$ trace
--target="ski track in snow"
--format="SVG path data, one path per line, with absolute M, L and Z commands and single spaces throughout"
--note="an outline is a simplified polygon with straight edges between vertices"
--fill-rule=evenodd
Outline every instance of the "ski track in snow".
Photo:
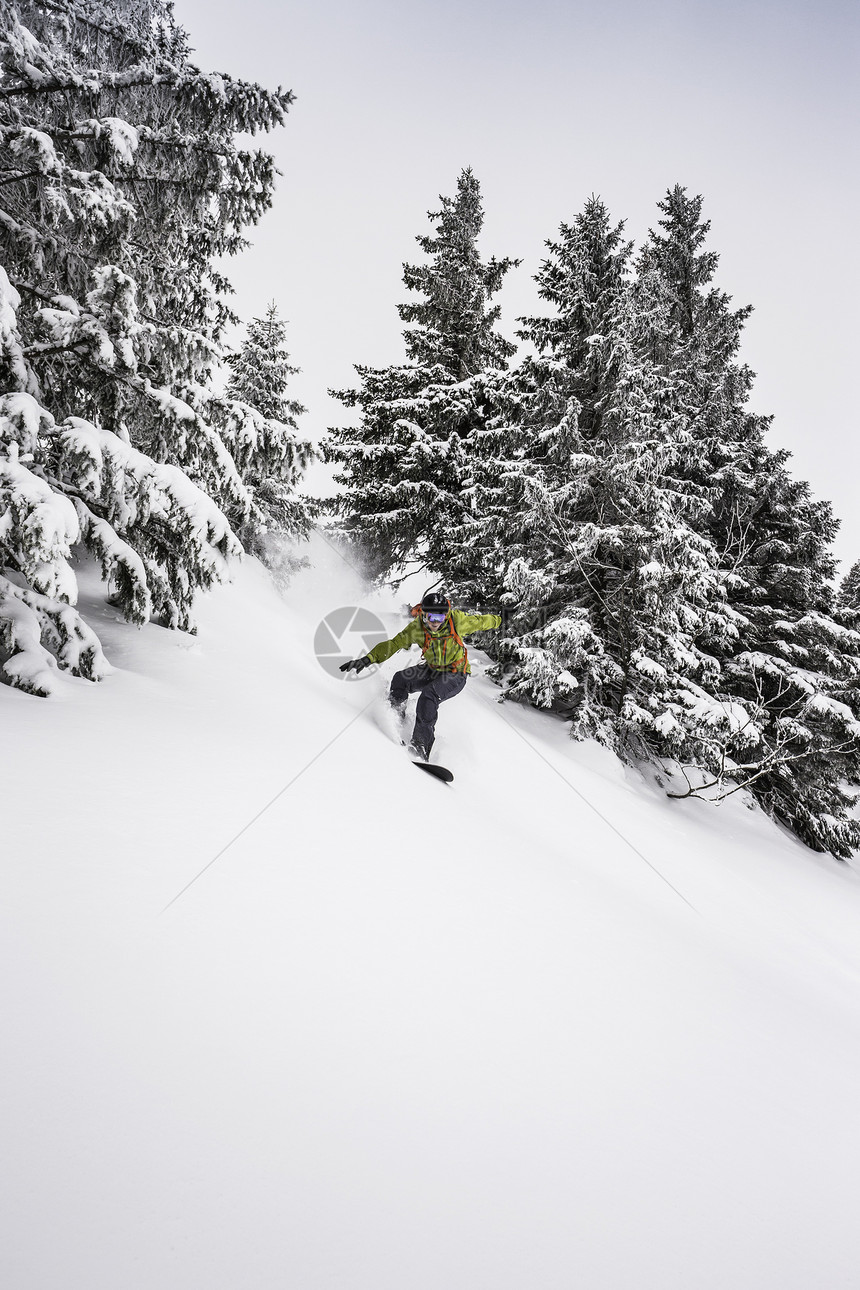
M 455 771 L 453 786 L 415 775 L 383 695 L 403 655 L 351 683 L 327 674 L 312 655 L 316 623 L 338 605 L 367 604 L 394 634 L 403 617 L 393 597 L 365 593 L 339 557 L 315 540 L 311 563 L 280 600 L 252 560 L 201 605 L 199 637 L 124 626 L 86 577 L 82 605 L 116 671 L 98 687 L 66 676 L 55 699 L 39 701 L 0 687 L 9 772 L 3 812 L 2 989 L 2 1284 L 20 1290 L 189 1290 L 329 1290 L 764 1290 L 853 1290 L 860 1282 L 860 1123 L 856 1110 L 860 1044 L 860 884 L 857 867 L 814 855 L 737 797 L 718 807 L 675 801 L 596 745 L 571 743 L 561 721 L 496 700 L 478 665 L 463 695 L 442 707 L 433 758 Z

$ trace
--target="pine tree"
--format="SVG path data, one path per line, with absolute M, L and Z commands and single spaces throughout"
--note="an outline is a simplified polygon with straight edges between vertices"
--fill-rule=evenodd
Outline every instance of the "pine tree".
M 701 218 L 702 200 L 676 185 L 660 204 L 662 233 L 651 232 L 639 262 L 639 308 L 644 317 L 668 319 L 669 325 L 650 329 L 649 348 L 675 389 L 674 404 L 688 415 L 694 432 L 678 465 L 679 484 L 708 500 L 698 527 L 715 548 L 725 581 L 730 630 L 702 634 L 699 644 L 714 660 L 707 689 L 736 717 L 734 737 L 729 729 L 691 746 L 695 757 L 720 779 L 746 784 L 760 802 L 813 847 L 846 857 L 860 842 L 860 833 L 850 814 L 855 799 L 845 786 L 859 782 L 857 677 L 860 673 L 860 637 L 834 620 L 832 543 L 837 527 L 829 504 L 813 500 L 808 485 L 790 476 L 787 451 L 771 451 L 764 440 L 771 419 L 753 414 L 747 407 L 754 375 L 739 358 L 742 331 L 751 309 L 732 310 L 729 297 L 712 285 L 719 257 L 703 249 L 710 225 Z
M 658 206 L 665 217 L 660 223 L 663 234 L 650 233 L 638 265 L 639 310 L 643 315 L 667 312 L 672 326 L 653 330 L 648 340 L 657 360 L 673 380 L 677 398 L 689 412 L 695 435 L 681 466 L 682 477 L 711 501 L 703 515 L 724 567 L 731 572 L 730 600 L 738 604 L 756 595 L 754 588 L 765 588 L 775 601 L 799 608 L 829 609 L 833 601 L 829 585 L 835 568 L 830 548 L 835 530 L 830 504 L 812 500 L 808 486 L 794 483 L 787 468 L 789 453 L 769 450 L 765 440 L 772 418 L 751 413 L 748 405 L 755 374 L 739 358 L 743 330 L 752 308 L 732 309 L 730 297 L 712 285 L 719 256 L 702 248 L 711 225 L 701 219 L 702 197 L 691 198 L 677 185 Z
M 663 234 L 652 234 L 633 270 L 632 250 L 596 198 L 552 244 L 537 276 L 540 295 L 555 310 L 549 317 L 526 319 L 521 335 L 537 353 L 484 386 L 492 409 L 474 443 L 471 477 L 462 491 L 475 515 L 469 547 L 447 573 L 460 593 L 511 603 L 507 634 L 493 650 L 506 695 L 569 713 L 575 734 L 594 734 L 627 756 L 670 756 L 698 771 L 689 778 L 689 794 L 707 789 L 722 796 L 743 787 L 812 847 L 846 857 L 860 840 L 851 812 L 859 769 L 860 638 L 848 618 L 834 616 L 831 545 L 836 527 L 828 504 L 813 501 L 807 485 L 790 477 L 787 453 L 768 450 L 764 437 L 770 421 L 747 409 L 753 375 L 737 356 L 748 310 L 732 310 L 730 299 L 711 284 L 718 258 L 706 249 L 700 203 L 677 188 L 661 204 Z
M 685 426 L 663 415 L 668 399 L 665 377 L 643 353 L 629 279 L 632 250 L 598 198 L 590 200 L 572 225 L 563 225 L 536 277 L 541 297 L 555 308 L 550 316 L 526 319 L 521 334 L 538 351 L 501 383 L 500 411 L 475 471 L 474 494 L 482 533 L 472 549 L 490 555 L 496 576 L 519 605 L 498 655 L 508 695 L 572 712 L 576 734 L 595 734 L 617 747 L 635 747 L 670 720 L 669 705 L 703 665 L 693 640 L 710 603 L 720 599 L 720 587 L 709 542 L 695 533 L 689 519 L 697 504 L 678 491 L 671 474 Z
M 185 33 L 175 24 L 170 0 L 70 0 L 45 5 L 38 0 L 0 0 L 0 283 L 0 371 L 4 393 L 0 427 L 3 603 L 4 676 L 27 689 L 46 693 L 52 666 L 38 650 L 93 679 L 102 673 L 95 646 L 69 652 L 58 633 L 60 621 L 87 635 L 72 607 L 76 591 L 68 554 L 80 540 L 96 558 L 124 615 L 138 623 L 153 615 L 168 626 L 190 627 L 193 592 L 224 576 L 227 558 L 241 551 L 234 528 L 254 523 L 257 510 L 239 450 L 246 419 L 212 393 L 209 380 L 231 314 L 218 261 L 243 247 L 242 230 L 270 205 L 275 172 L 270 156 L 238 149 L 234 137 L 281 124 L 292 96 L 221 76 L 204 76 L 190 61 Z M 26 635 L 40 681 L 28 683 L 25 673 Z
M 344 488 L 335 505 L 340 531 L 358 542 L 373 572 L 381 576 L 416 560 L 436 569 L 444 564 L 452 543 L 459 544 L 470 517 L 460 493 L 468 459 L 467 443 L 481 423 L 484 412 L 480 383 L 485 373 L 504 369 L 515 347 L 496 331 L 500 308 L 489 304 L 515 260 L 482 260 L 477 246 L 484 219 L 479 183 L 469 168 L 459 175 L 456 197 L 441 197 L 441 210 L 428 215 L 436 224 L 434 234 L 416 238 L 428 261 L 417 266 L 404 265 L 403 283 L 420 298 L 399 306 L 408 362 L 381 370 L 358 366 L 359 388 L 335 393 L 346 407 L 360 409 L 360 426 L 330 431 L 325 455 L 341 467 L 334 479 Z
M 839 602 L 840 608 L 849 613 L 860 613 L 860 560 L 858 560 L 850 568 L 841 582 L 839 593 Z
M 310 444 L 300 436 L 297 420 L 307 409 L 287 395 L 289 380 L 300 370 L 290 364 L 286 347 L 286 328 L 273 301 L 263 318 L 252 319 L 240 350 L 230 358 L 231 375 L 224 398 L 233 418 L 242 418 L 242 433 L 236 436 L 233 454 L 254 501 L 255 523 L 238 531 L 245 547 L 271 562 L 280 558 L 283 538 L 305 537 L 311 522 L 311 506 L 296 492 L 302 473 L 313 455 Z

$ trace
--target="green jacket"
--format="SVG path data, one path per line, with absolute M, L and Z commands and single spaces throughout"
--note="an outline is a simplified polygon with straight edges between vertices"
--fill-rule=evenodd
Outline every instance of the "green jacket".
M 406 627 L 391 640 L 380 642 L 366 655 L 373 663 L 381 663 L 401 649 L 407 649 L 416 644 L 420 645 L 426 663 L 432 669 L 445 672 L 471 672 L 465 646 L 460 638 L 475 632 L 496 629 L 501 626 L 501 617 L 497 615 L 475 615 L 453 610 L 449 614 L 445 622 L 438 632 L 431 632 L 420 616 L 413 618 Z

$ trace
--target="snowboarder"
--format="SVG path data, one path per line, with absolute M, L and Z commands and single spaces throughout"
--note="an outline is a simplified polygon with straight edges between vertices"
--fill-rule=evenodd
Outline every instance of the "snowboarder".
M 462 637 L 480 631 L 498 629 L 501 624 L 501 616 L 470 614 L 454 609 L 445 592 L 430 592 L 423 596 L 421 604 L 414 608 L 412 621 L 392 639 L 378 644 L 364 657 L 344 663 L 339 670 L 360 672 L 371 665 L 383 662 L 400 650 L 419 644 L 425 663 L 404 669 L 393 676 L 389 692 L 389 702 L 400 717 L 404 717 L 408 694 L 420 691 L 410 749 L 422 761 L 427 762 L 434 740 L 439 704 L 461 692 L 471 671 L 466 647 Z

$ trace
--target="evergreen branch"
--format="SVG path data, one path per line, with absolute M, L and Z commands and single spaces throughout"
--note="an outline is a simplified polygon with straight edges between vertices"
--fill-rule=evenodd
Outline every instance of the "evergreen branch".
M 198 152 L 204 155 L 225 158 L 253 156 L 257 154 L 244 154 L 226 146 L 220 148 L 205 146 L 201 136 L 193 134 L 178 136 L 168 131 L 160 131 L 150 127 L 136 127 L 140 141 L 156 146 Z M 85 130 L 79 126 L 72 129 L 57 126 L 52 128 L 52 134 L 58 138 L 74 142 L 84 142 L 99 141 L 100 136 L 95 129 Z
M 152 184 L 161 185 L 168 188 L 189 189 L 189 178 L 174 179 L 163 176 L 150 174 L 109 172 L 106 168 L 100 172 L 112 183 L 136 185 L 141 184 Z M 202 194 L 223 193 L 223 182 L 220 175 L 214 175 L 211 182 L 199 182 L 194 185 L 195 195 Z
M 27 95 L 33 98 L 78 92 L 85 93 L 98 93 L 113 89 L 168 88 L 180 93 L 187 91 L 215 116 L 215 102 L 207 102 L 203 88 L 208 81 L 195 69 L 160 72 L 136 66 L 125 71 L 109 72 L 102 69 L 89 69 L 63 77 L 57 75 L 39 80 L 29 79 L 0 89 L 0 102 Z M 274 124 L 282 124 L 284 115 L 296 99 L 292 91 L 261 91 L 260 87 L 222 75 L 220 81 L 222 88 L 233 90 L 233 100 L 229 104 L 221 97 L 222 107 L 234 109 L 227 113 L 227 119 L 236 121 L 236 126 L 255 133 L 258 126 L 268 130 Z M 252 103 L 258 118 L 250 124 L 236 117 L 236 109 L 243 107 L 242 98 Z
M 20 556 L 0 535 L 0 549 L 4 554 L 4 558 L 2 563 L 2 567 L 7 567 L 11 566 L 15 572 L 20 573 L 21 569 Z
M 100 519 L 107 519 L 108 507 L 103 503 L 85 493 L 81 489 L 53 476 L 43 476 L 53 489 L 60 492 L 69 497 L 79 500 L 95 515 Z
M 44 357 L 64 353 L 77 353 L 83 355 L 90 354 L 91 346 L 80 342 L 76 342 L 68 345 L 53 345 L 38 343 L 21 348 L 23 355 L 28 358 L 33 356 Z
M 97 265 L 102 262 L 97 255 L 84 252 L 65 239 L 61 239 L 54 231 L 45 232 L 32 224 L 21 224 L 7 211 L 0 207 L 0 224 L 4 225 L 14 237 L 25 243 L 37 243 L 46 248 L 51 248 L 58 253 L 62 252 L 70 260 L 79 260 L 82 264 Z
M 72 0 L 40 0 L 41 7 L 60 14 L 66 18 L 70 13 L 76 19 L 97 32 L 118 39 L 123 43 L 143 51 L 147 47 L 144 41 L 130 32 L 129 29 L 119 24 L 108 24 L 103 21 L 98 22 L 83 8 Z
M 45 177 L 44 172 L 40 171 L 35 171 L 9 175 L 4 178 L 0 179 L 0 187 L 9 184 L 19 183 L 29 179 L 36 178 Z
M 49 304 L 56 305 L 60 297 L 61 293 L 54 293 L 46 291 L 25 280 L 10 276 L 10 283 L 20 292 L 24 292 L 44 301 Z
M 165 73 L 143 73 L 139 67 L 123 72 L 107 72 L 102 69 L 89 69 L 84 72 L 63 77 L 56 75 L 50 79 L 21 81 L 17 84 L 0 89 L 0 102 L 24 95 L 33 97 L 78 91 L 93 93 L 108 89 L 127 89 L 164 86 L 178 88 L 184 76 L 179 72 Z

